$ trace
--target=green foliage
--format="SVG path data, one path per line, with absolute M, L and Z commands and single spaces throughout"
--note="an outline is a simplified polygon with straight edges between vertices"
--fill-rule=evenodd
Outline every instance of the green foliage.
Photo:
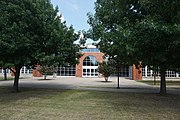
M 111 66 L 110 62 L 106 62 L 104 61 L 101 63 L 99 63 L 98 72 L 102 74 L 105 79 L 106 83 L 108 81 L 108 77 L 112 75 L 111 74 L 114 72 L 114 68 Z
M 94 40 L 100 40 L 98 45 L 102 51 L 110 56 L 110 58 L 116 58 L 118 63 L 123 64 L 129 64 L 136 63 L 141 60 L 145 65 L 162 66 L 166 68 L 178 70 L 179 66 L 180 57 L 178 53 L 180 53 L 180 7 L 179 9 L 180 3 L 178 0 L 116 0 L 97 0 L 95 4 L 95 8 L 96 12 L 94 15 L 90 13 L 88 15 L 88 22 L 91 26 L 89 32 Z
M 76 54 L 78 47 L 72 43 L 77 40 L 78 36 L 74 31 L 73 27 L 67 27 L 65 22 L 61 22 L 60 16 L 57 15 L 58 7 L 54 10 L 52 5 L 49 0 L 45 0 L 29 1 L 28 0 L 22 1 L 17 0 L 11 1 L 2 0 L 0 9 L 1 15 L 0 19 L 1 23 L 0 33 L 1 33 L 0 47 L 1 47 L 0 57 L 2 61 L 6 61 L 6 63 L 11 63 L 14 65 L 22 65 L 35 64 L 40 63 L 38 64 L 50 62 L 51 63 L 56 62 L 64 64 L 65 62 L 69 62 L 75 64 Z
M 116 61 L 117 65 L 118 66 L 125 65 L 129 65 L 133 63 L 132 59 L 134 54 L 133 55 L 134 50 L 133 45 L 128 43 L 132 43 L 131 36 L 132 30 L 133 32 L 131 21 L 127 19 L 125 13 L 127 12 L 124 10 L 128 9 L 126 7 L 127 0 L 119 0 L 117 1 L 113 0 L 107 1 L 109 0 L 98 0 L 95 5 L 96 5 L 95 8 L 96 12 L 94 15 L 90 13 L 88 15 L 88 23 L 90 24 L 91 28 L 88 32 L 92 35 L 90 37 L 95 40 L 100 40 L 100 41 L 97 45 L 100 49 L 103 52 L 107 55 L 109 59 L 112 59 Z
M 144 18 L 141 21 L 137 22 L 134 28 L 133 34 L 134 34 L 133 40 L 135 44 L 137 59 L 143 61 L 143 64 L 146 65 L 154 66 L 156 68 L 160 67 L 161 78 L 160 91 L 161 95 L 166 93 L 166 88 L 165 71 L 169 69 L 170 70 L 174 70 L 178 71 L 180 68 L 180 54 L 179 56 L 180 50 L 180 19 L 180 10 L 179 5 L 180 7 L 180 1 L 174 0 L 141 0 L 140 3 L 140 7 L 144 9 L 145 10 L 147 14 L 144 14 Z
M 43 76 L 44 74 L 44 79 L 46 79 L 47 75 L 53 75 L 53 72 L 54 74 L 57 70 L 55 69 L 57 68 L 52 65 L 51 66 L 43 65 L 45 66 L 41 66 L 37 67 L 37 69 Z
M 147 1 L 143 1 L 142 0 L 141 5 L 145 10 L 147 14 L 146 14 L 144 19 L 138 23 L 136 24 L 134 32 L 134 41 L 136 41 L 135 47 L 136 47 L 137 56 L 138 56 L 140 60 L 143 60 L 143 63 L 149 65 L 158 66 L 162 68 L 174 70 L 180 68 L 180 54 L 179 56 L 180 50 L 180 19 L 180 1 L 174 0 L 169 1 L 169 0 L 151 0 Z
M 56 68 L 53 66 L 41 66 L 37 69 L 41 74 L 46 75 L 52 75 L 55 71 L 56 73 Z
M 140 60 L 144 65 L 155 66 L 160 68 L 162 81 L 163 86 L 165 86 L 165 70 L 169 69 L 172 70 L 180 70 L 180 8 L 180 0 L 96 0 L 95 7 L 96 13 L 93 15 L 89 13 L 88 16 L 89 19 L 88 22 L 91 26 L 89 33 L 91 34 L 91 38 L 93 38 L 100 41 L 98 45 L 102 51 L 108 55 L 110 59 L 114 59 L 118 66 L 123 64 L 124 65 L 135 63 L 139 63 Z
M 61 16 L 58 16 L 58 10 L 57 6 L 54 10 L 52 3 L 51 5 L 50 0 L 1 0 L 0 3 L 0 60 L 3 64 L 7 64 L 11 65 L 10 68 L 15 67 L 17 74 L 22 66 L 31 66 L 36 64 L 43 65 L 52 65 L 63 64 L 61 65 L 68 64 L 76 64 L 78 55 L 77 53 L 79 46 L 73 44 L 78 38 L 78 34 L 76 34 L 72 26 L 67 27 L 65 23 L 60 20 Z

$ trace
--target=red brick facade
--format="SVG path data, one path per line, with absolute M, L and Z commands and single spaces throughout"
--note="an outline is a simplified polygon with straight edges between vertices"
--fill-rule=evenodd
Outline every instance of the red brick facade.
M 88 52 L 86 53 L 82 53 L 83 55 L 79 60 L 79 64 L 76 65 L 76 75 L 74 76 L 78 77 L 82 77 L 83 71 L 83 63 L 84 59 L 88 56 L 94 56 L 98 62 L 102 62 L 104 59 L 103 60 L 104 53 L 98 52 Z M 135 80 L 142 80 L 142 68 L 137 69 L 135 65 L 133 65 L 132 68 L 132 79 Z M 42 77 L 42 73 L 41 75 L 37 70 L 33 70 L 33 76 L 36 77 Z
M 79 60 L 79 64 L 76 65 L 76 77 L 82 77 L 82 72 L 83 72 L 82 68 L 84 59 L 88 56 L 93 56 L 98 60 L 96 61 L 101 62 L 105 59 L 103 59 L 104 53 L 98 52 L 91 52 L 93 53 L 89 52 L 91 53 L 82 53 L 83 55 Z
M 33 76 L 36 77 L 42 77 L 43 75 L 36 69 L 40 66 L 38 65 L 37 65 L 35 70 L 33 70 Z
M 142 67 L 138 68 L 137 69 L 135 65 L 133 65 L 132 68 L 132 80 L 142 80 Z

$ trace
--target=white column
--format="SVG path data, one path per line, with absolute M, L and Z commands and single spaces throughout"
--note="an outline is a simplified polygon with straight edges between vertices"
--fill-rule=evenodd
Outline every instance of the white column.
M 20 75 L 22 72 L 22 67 L 20 70 Z
M 147 69 L 148 69 L 146 65 L 145 67 L 145 76 L 147 79 Z
M 153 74 L 153 70 L 150 70 L 151 78 Z
M 8 69 L 8 73 L 11 73 L 10 69 Z
M 176 77 L 179 77 L 179 75 L 180 74 L 176 73 Z
M 23 66 L 24 70 L 23 72 L 25 75 L 26 71 L 26 68 L 27 67 Z

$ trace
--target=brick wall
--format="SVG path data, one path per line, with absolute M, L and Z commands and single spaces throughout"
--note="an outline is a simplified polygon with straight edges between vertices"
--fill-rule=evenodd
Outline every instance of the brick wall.
M 104 53 L 99 52 L 95 53 L 97 52 L 90 53 L 92 52 L 88 53 L 82 53 L 83 55 L 79 60 L 79 64 L 76 65 L 76 77 L 82 77 L 82 72 L 83 72 L 82 68 L 84 59 L 88 56 L 93 56 L 98 60 L 96 61 L 101 62 L 105 59 L 103 59 Z

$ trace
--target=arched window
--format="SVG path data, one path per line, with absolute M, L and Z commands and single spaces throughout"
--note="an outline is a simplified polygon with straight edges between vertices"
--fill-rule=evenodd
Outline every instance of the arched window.
M 93 56 L 88 56 L 84 59 L 83 64 L 83 66 L 98 66 L 98 64 L 96 58 Z

